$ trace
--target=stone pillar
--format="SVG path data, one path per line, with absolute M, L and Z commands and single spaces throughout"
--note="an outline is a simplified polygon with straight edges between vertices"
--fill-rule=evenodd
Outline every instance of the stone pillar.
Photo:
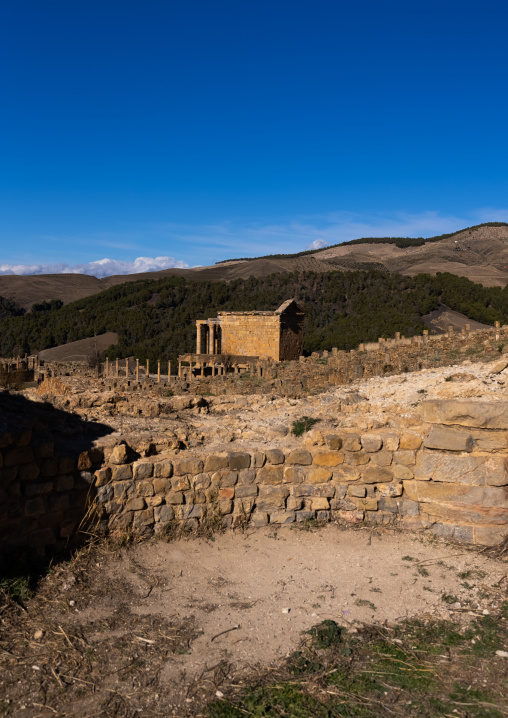
M 396 341 L 400 341 L 401 335 L 401 333 L 399 332 L 395 332 L 395 339 Z
M 139 382 L 139 359 L 136 359 L 136 381 Z
M 361 343 L 359 346 L 358 350 L 359 352 L 363 352 L 365 351 L 365 347 L 364 343 Z
M 449 325 L 448 328 L 448 337 L 451 338 L 453 336 L 454 330 L 452 325 Z
M 496 320 L 495 323 L 495 328 L 496 330 L 500 329 L 500 321 Z
M 146 365 L 146 380 L 150 379 L 149 378 L 149 361 L 147 358 Z
M 423 329 L 423 341 L 426 342 L 428 341 L 429 330 L 425 329 L 424 331 Z
M 465 330 L 466 335 L 469 335 L 471 328 L 469 323 L 466 323 L 464 328 Z
M 209 328 L 209 335 L 208 350 L 208 354 L 212 355 L 215 354 L 215 324 L 211 322 L 210 321 Z
M 160 360 L 158 360 L 157 378 L 157 383 L 160 383 L 160 378 L 161 374 L 160 369 Z
M 203 324 L 201 321 L 197 321 L 196 324 L 197 333 L 196 342 L 196 354 L 201 354 L 202 336 L 202 330 Z
M 119 360 L 118 358 L 116 359 L 115 368 L 116 378 L 120 377 L 119 376 Z
M 178 378 L 181 378 L 182 366 L 181 361 L 179 361 L 178 364 Z
M 168 383 L 170 382 L 171 376 L 171 361 L 168 361 Z

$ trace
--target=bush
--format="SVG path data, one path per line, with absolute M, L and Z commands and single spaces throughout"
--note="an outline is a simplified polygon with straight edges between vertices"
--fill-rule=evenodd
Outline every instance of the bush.
M 308 431 L 317 423 L 317 420 L 308 416 L 304 416 L 299 419 L 294 421 L 292 425 L 292 434 L 298 437 L 299 436 Z

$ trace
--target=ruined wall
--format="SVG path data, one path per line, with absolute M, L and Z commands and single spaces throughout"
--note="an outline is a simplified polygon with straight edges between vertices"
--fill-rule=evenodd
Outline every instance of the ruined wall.
M 320 446 L 307 446 L 289 451 L 281 447 L 260 451 L 228 452 L 205 455 L 182 453 L 175 456 L 144 458 L 129 464 L 126 447 L 116 447 L 96 476 L 98 514 L 102 531 L 129 530 L 143 534 L 159 533 L 176 524 L 195 526 L 204 522 L 232 526 L 250 523 L 254 525 L 285 524 L 311 519 L 394 524 L 410 529 L 427 529 L 440 536 L 478 544 L 492 545 L 501 542 L 508 532 L 508 403 L 436 401 L 424 403 L 422 429 L 408 432 L 383 430 L 361 434 L 350 431 L 324 436 Z
M 279 357 L 280 361 L 298 360 L 303 350 L 303 314 L 299 314 L 290 312 L 286 312 L 281 315 L 280 322 L 280 350 Z
M 222 336 L 222 353 L 232 355 L 258 356 L 262 358 L 271 358 L 279 361 L 280 345 L 280 317 L 276 315 L 248 313 L 230 314 L 219 314 Z

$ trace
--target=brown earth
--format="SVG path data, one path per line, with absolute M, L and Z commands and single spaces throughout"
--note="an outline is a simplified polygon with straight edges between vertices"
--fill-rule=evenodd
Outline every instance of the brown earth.
M 506 563 L 483 552 L 384 529 L 346 529 L 330 525 L 315 529 L 305 528 L 262 529 L 174 541 L 155 540 L 126 547 L 100 545 L 83 551 L 73 562 L 61 564 L 43 580 L 35 596 L 18 606 L 5 599 L 0 609 L 0 706 L 14 718 L 57 716 L 179 716 L 202 715 L 202 704 L 241 682 L 276 668 L 300 644 L 305 631 L 326 618 L 355 630 L 363 622 L 394 625 L 408 617 L 466 620 L 490 613 L 504 596 L 503 581 L 506 575 Z
M 198 281 L 230 281 L 238 278 L 263 277 L 273 273 L 304 271 L 324 272 L 335 270 L 352 270 L 377 268 L 412 276 L 421 273 L 449 272 L 458 276 L 466 277 L 485 286 L 505 286 L 508 281 L 508 227 L 483 227 L 459 232 L 447 239 L 417 247 L 401 249 L 392 244 L 369 244 L 343 245 L 319 251 L 312 255 L 283 259 L 261 259 L 231 261 L 212 266 L 187 269 L 169 269 L 156 272 L 112 276 L 100 279 L 91 276 L 75 274 L 20 276 L 8 275 L 0 276 L 0 296 L 11 298 L 27 310 L 36 302 L 59 299 L 66 303 L 95 294 L 110 287 L 127 282 L 176 276 Z

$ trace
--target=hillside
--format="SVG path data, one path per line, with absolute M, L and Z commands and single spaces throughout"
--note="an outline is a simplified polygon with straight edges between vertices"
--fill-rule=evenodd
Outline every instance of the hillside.
M 508 225 L 501 223 L 490 223 L 465 229 L 453 234 L 424 239 L 420 238 L 379 238 L 361 239 L 313 252 L 308 251 L 295 254 L 226 261 L 212 266 L 187 269 L 169 269 L 156 272 L 113 276 L 100 279 L 87 275 L 71 274 L 22 276 L 6 275 L 0 276 L 0 296 L 11 299 L 29 311 L 34 303 L 55 299 L 68 303 L 93 295 L 120 284 L 150 279 L 155 280 L 173 277 L 182 277 L 192 281 L 225 282 L 252 277 L 262 278 L 274 273 L 347 271 L 377 269 L 412 276 L 422 273 L 448 272 L 488 287 L 504 287 L 508 282 Z

